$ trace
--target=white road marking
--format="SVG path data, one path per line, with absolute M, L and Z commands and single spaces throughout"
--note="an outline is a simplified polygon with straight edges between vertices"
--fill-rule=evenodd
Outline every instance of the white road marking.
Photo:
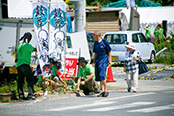
M 126 112 L 140 112 L 147 113 L 160 111 L 170 109 L 174 109 L 174 104 L 169 105 L 161 106 L 147 108 L 140 109 L 134 110 L 130 110 Z
M 155 94 L 155 92 L 151 92 L 147 93 L 139 93 L 141 94 L 137 93 L 133 95 L 122 96 L 118 97 L 110 98 L 99 100 L 96 101 L 99 102 L 104 102 L 112 100 L 115 100 L 127 98 L 141 96 L 146 95 Z
M 140 106 L 145 105 L 150 105 L 156 103 L 154 102 L 137 102 L 133 103 L 127 104 L 112 106 L 99 108 L 91 109 L 85 111 L 100 111 L 100 112 L 114 110 L 118 109 L 122 109 L 127 108 Z
M 111 98 L 104 99 L 100 100 L 96 100 L 94 103 L 90 104 L 79 105 L 73 106 L 64 107 L 51 109 L 45 110 L 46 111 L 60 111 L 69 110 L 82 108 L 87 107 L 98 106 L 111 104 L 115 103 L 115 100 L 127 98 L 139 96 L 145 95 L 156 94 L 154 92 L 150 92 L 148 93 L 142 93 L 138 94 L 138 93 L 133 95 L 123 96 Z M 114 100 L 114 102 L 109 102 L 110 100 Z
M 94 102 L 96 103 L 82 105 L 71 106 L 65 107 L 63 107 L 59 108 L 61 107 L 47 110 L 44 111 L 60 111 L 69 110 L 82 108 L 87 107 L 98 106 L 105 105 L 112 104 L 115 102 Z

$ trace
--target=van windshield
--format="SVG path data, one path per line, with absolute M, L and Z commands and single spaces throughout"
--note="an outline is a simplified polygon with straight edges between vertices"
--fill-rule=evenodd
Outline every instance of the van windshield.
M 104 39 L 108 40 L 109 44 L 125 44 L 123 43 L 127 42 L 127 35 L 125 34 L 108 34 L 104 36 Z

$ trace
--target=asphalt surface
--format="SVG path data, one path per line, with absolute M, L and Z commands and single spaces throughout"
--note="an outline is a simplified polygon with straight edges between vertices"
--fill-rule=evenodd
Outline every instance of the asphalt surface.
M 129 92 L 127 92 L 126 88 L 123 88 L 119 90 L 109 90 L 109 96 L 104 98 L 105 97 L 96 97 L 97 95 L 74 97 L 76 96 L 71 96 L 71 98 L 64 98 L 65 96 L 63 98 L 51 99 L 53 97 L 50 97 L 50 100 L 37 101 L 40 99 L 38 99 L 34 101 L 29 101 L 13 103 L 6 103 L 0 104 L 0 115 L 3 116 L 59 116 L 90 116 L 88 115 L 95 116 L 173 116 L 174 114 L 174 98 L 173 100 L 174 92 L 174 86 L 173 82 L 167 82 L 155 80 L 156 81 L 148 80 L 140 80 L 139 83 L 139 88 L 137 93 Z M 124 87 L 125 86 L 125 82 L 121 79 L 114 83 L 108 83 L 108 86 L 120 86 Z
M 123 67 L 112 67 L 113 78 L 116 82 L 107 83 L 108 88 L 110 93 L 108 98 L 97 98 L 96 95 L 92 96 L 84 96 L 84 94 L 80 93 L 81 97 L 77 97 L 74 93 L 69 94 L 47 95 L 39 97 L 35 100 L 25 101 L 21 101 L 6 103 L 0 103 L 0 116 L 19 116 L 17 115 L 26 116 L 35 116 L 33 115 L 41 116 L 39 115 L 45 116 L 49 115 L 69 116 L 69 115 L 76 116 L 86 116 L 90 115 L 101 116 L 112 116 L 116 114 L 118 116 L 165 116 L 163 115 L 170 116 L 174 116 L 174 103 L 173 99 L 174 93 L 174 79 L 170 77 L 174 74 L 174 67 L 166 65 L 161 66 L 157 65 L 157 70 L 156 68 L 144 74 L 141 74 L 138 83 L 138 89 L 137 93 L 127 93 L 127 85 L 125 80 L 126 76 L 123 70 Z M 102 99 L 108 101 L 103 104 L 99 99 Z M 102 110 L 109 109 L 103 114 Z M 82 107 L 79 112 L 78 107 Z M 154 78 L 156 79 L 146 79 L 147 78 Z M 131 99 L 125 99 L 129 97 Z M 154 108 L 156 110 L 150 110 Z M 56 110 L 53 113 L 52 110 Z M 156 64 L 152 64 L 155 66 L 156 66 Z M 99 100 L 97 103 L 96 100 Z M 63 108 L 68 110 L 61 109 Z M 144 79 L 141 78 L 144 77 Z M 131 109 L 126 109 L 129 108 Z

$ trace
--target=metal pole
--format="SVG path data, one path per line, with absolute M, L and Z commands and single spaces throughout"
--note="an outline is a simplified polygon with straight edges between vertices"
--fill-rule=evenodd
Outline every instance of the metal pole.
M 0 0 L 0 19 L 2 19 L 2 1 Z
M 136 12 L 138 11 L 133 8 L 135 7 L 131 7 L 130 16 L 129 30 L 137 30 L 138 32 L 139 28 L 139 17 L 140 17 L 138 12 Z
M 24 21 L 21 20 L 17 23 L 16 28 L 16 46 L 15 46 L 16 48 L 19 43 L 20 33 L 20 29 L 22 25 L 22 22 Z
M 75 32 L 77 32 L 85 30 L 86 20 L 86 10 L 85 12 L 86 8 L 85 10 L 86 6 L 86 0 L 78 0 L 80 1 L 75 1 Z

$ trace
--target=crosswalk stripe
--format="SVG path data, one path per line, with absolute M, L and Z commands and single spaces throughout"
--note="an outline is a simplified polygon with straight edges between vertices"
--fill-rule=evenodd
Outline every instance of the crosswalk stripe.
M 115 100 L 127 98 L 141 96 L 146 95 L 155 94 L 155 92 L 150 92 L 148 93 L 143 93 L 137 94 L 139 93 L 132 95 L 122 96 L 118 97 L 110 98 L 99 100 L 96 101 L 98 102 L 104 102 L 112 100 Z
M 57 108 L 46 110 L 44 111 L 60 111 L 69 110 L 82 108 L 87 107 L 98 106 L 111 104 L 115 103 L 113 102 L 94 102 L 96 103 L 82 105 L 80 105 L 65 107 Z
M 174 104 L 169 105 L 161 106 L 147 108 L 140 109 L 134 110 L 130 110 L 126 112 L 140 112 L 147 113 L 160 111 L 170 109 L 174 109 Z
M 122 109 L 126 108 L 135 107 L 139 106 L 146 105 L 154 104 L 156 102 L 134 102 L 136 103 L 127 104 L 119 105 L 115 106 L 105 107 L 93 109 L 85 110 L 88 111 L 100 111 L 100 112 L 114 110 L 118 109 Z

